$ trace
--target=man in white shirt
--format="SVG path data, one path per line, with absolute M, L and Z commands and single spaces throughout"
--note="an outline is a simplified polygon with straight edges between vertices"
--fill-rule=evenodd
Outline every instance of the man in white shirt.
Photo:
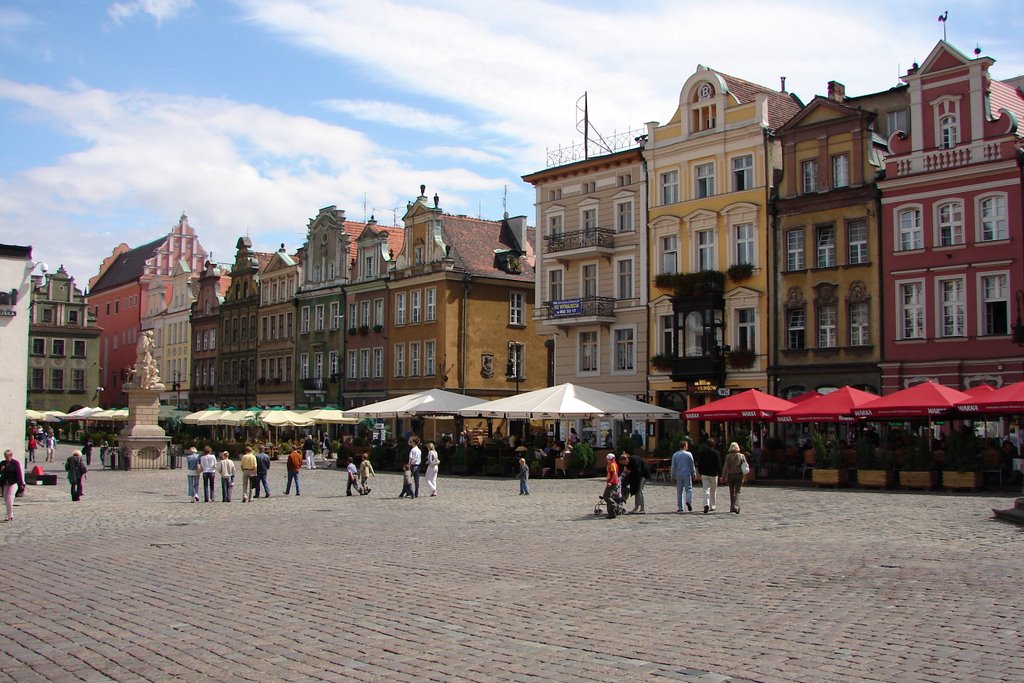
M 408 463 L 414 479 L 414 497 L 418 497 L 420 474 L 420 467 L 422 456 L 421 450 L 419 446 L 419 438 L 413 435 L 410 440 L 411 446 Z
M 213 502 L 214 498 L 214 491 L 215 477 L 217 466 L 217 458 L 212 452 L 211 448 L 207 446 L 199 460 L 198 467 L 202 474 L 204 494 L 204 502 Z

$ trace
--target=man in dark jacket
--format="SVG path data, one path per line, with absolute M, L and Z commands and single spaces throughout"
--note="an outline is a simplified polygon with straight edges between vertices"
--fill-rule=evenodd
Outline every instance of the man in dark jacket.
M 82 482 L 86 476 L 87 471 L 87 467 L 79 450 L 75 450 L 70 457 L 66 460 L 65 468 L 70 485 L 72 501 L 79 501 L 82 495 Z
M 634 496 L 634 506 L 630 513 L 645 514 L 644 489 L 646 482 L 650 477 L 649 465 L 643 459 L 633 454 L 622 453 L 619 457 L 620 470 L 626 475 L 622 488 L 624 501 L 630 496 Z
M 720 453 L 715 447 L 715 442 L 713 438 L 709 438 L 698 452 L 696 458 L 697 471 L 700 477 L 704 493 L 704 514 L 716 510 L 716 499 L 718 480 L 722 473 L 722 465 Z

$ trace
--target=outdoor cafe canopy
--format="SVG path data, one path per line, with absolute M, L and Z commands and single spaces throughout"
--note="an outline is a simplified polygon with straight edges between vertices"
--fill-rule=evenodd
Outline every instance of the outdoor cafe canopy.
M 479 403 L 480 399 L 466 395 L 437 389 L 432 389 L 390 399 L 343 411 L 349 417 L 363 418 L 449 416 L 458 414 L 461 409 Z
M 980 394 L 970 394 L 967 399 L 957 403 L 957 408 L 964 413 L 1024 413 L 1024 382 L 1018 382 L 998 389 Z
M 855 417 L 862 418 L 920 418 L 945 414 L 953 410 L 958 403 L 980 400 L 966 393 L 932 382 L 924 382 L 879 398 L 854 410 Z
M 478 402 L 459 411 L 465 417 L 501 418 L 508 419 L 539 419 L 584 418 L 594 416 L 607 416 L 622 419 L 678 419 L 678 412 L 625 397 L 570 383 L 558 385 L 482 403 Z
M 756 389 L 740 392 L 727 397 L 685 412 L 685 420 L 720 421 L 742 421 L 769 418 L 779 412 L 793 408 L 795 404 L 789 401 L 767 394 Z
M 781 423 L 804 422 L 854 422 L 853 410 L 874 401 L 880 397 L 876 395 L 847 386 L 830 393 L 818 396 L 802 402 L 790 409 L 775 414 L 775 421 Z

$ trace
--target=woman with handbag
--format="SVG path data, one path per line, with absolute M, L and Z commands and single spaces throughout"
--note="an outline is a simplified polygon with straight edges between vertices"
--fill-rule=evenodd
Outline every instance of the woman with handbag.
M 5 522 L 13 521 L 13 504 L 15 495 L 19 489 L 23 489 L 25 485 L 21 463 L 13 457 L 12 449 L 5 449 L 4 454 L 4 459 L 0 464 L 0 484 L 2 488 L 6 511 Z
M 723 467 L 723 477 L 729 488 L 730 498 L 730 512 L 740 514 L 740 496 L 744 475 L 749 472 L 749 465 L 745 455 L 741 451 L 739 445 L 733 441 L 729 446 Z

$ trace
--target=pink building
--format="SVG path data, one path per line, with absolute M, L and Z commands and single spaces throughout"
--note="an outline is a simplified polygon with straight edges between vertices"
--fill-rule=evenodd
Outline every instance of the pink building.
M 1011 325 L 1018 312 L 1014 294 L 1024 287 L 1021 156 L 1024 114 L 1024 97 L 1017 88 L 992 78 L 989 72 L 994 60 L 984 56 L 969 58 L 941 40 L 920 67 L 916 65 L 901 79 L 907 82 L 910 100 L 908 131 L 890 131 L 884 179 L 878 183 L 881 191 L 883 350 L 881 389 L 885 394 L 928 379 L 961 389 L 983 383 L 1001 385 L 1024 379 L 1024 355 L 1011 339 Z

